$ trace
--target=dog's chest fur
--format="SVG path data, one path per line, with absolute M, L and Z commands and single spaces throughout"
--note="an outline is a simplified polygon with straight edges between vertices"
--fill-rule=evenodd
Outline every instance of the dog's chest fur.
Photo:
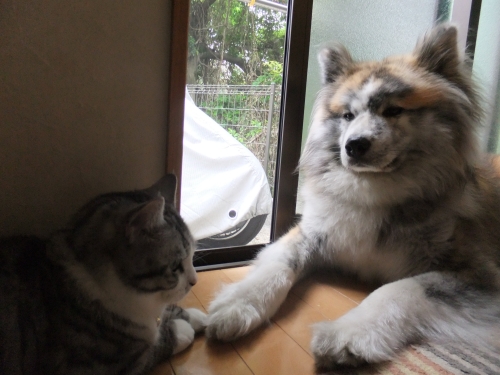
M 344 200 L 342 196 L 333 196 L 306 188 L 307 199 L 305 203 L 301 225 L 304 233 L 312 233 L 325 238 L 324 245 L 318 250 L 321 261 L 327 260 L 336 266 L 356 274 L 363 280 L 388 282 L 432 269 L 442 256 L 446 255 L 452 245 L 449 239 L 453 237 L 454 219 L 438 210 L 431 212 L 418 212 L 426 209 L 423 202 L 408 206 L 376 207 L 357 204 L 355 200 Z M 426 218 L 419 218 L 419 214 Z

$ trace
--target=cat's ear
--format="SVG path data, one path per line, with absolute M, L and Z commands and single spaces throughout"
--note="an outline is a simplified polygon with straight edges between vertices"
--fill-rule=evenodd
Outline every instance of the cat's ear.
M 318 55 L 318 61 L 320 66 L 322 83 L 324 85 L 332 83 L 336 81 L 340 75 L 344 74 L 348 68 L 352 66 L 354 62 L 350 54 L 344 46 L 338 43 L 322 49 Z
M 457 28 L 449 24 L 442 24 L 435 27 L 420 40 L 415 48 L 413 54 L 416 58 L 417 64 L 427 70 L 447 78 L 451 78 L 456 75 L 461 63 L 460 55 L 457 42 Z
M 151 193 L 151 195 L 160 195 L 164 198 L 166 202 L 171 204 L 175 206 L 175 201 L 177 185 L 177 177 L 173 174 L 167 174 L 152 186 L 145 190 Z
M 127 234 L 132 240 L 136 233 L 142 230 L 150 230 L 158 227 L 164 223 L 164 214 L 165 202 L 164 197 L 158 196 L 145 204 L 130 216 L 127 225 Z

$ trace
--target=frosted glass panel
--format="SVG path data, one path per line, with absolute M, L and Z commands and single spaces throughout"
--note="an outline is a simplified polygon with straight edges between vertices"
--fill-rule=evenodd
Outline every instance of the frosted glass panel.
M 474 58 L 473 73 L 480 84 L 484 98 L 485 108 L 486 112 L 483 120 L 484 124 L 483 131 L 481 135 L 483 148 L 487 149 L 491 152 L 500 153 L 500 140 L 499 136 L 500 120 L 500 26 L 498 20 L 498 16 L 500 13 L 500 1 L 496 0 L 483 0 L 482 2 Z

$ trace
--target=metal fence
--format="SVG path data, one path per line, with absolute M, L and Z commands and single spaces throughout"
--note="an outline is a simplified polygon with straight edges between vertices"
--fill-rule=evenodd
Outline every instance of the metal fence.
M 281 97 L 281 85 L 227 85 L 223 86 L 215 85 L 187 85 L 187 90 L 198 107 L 204 111 L 252 152 L 258 158 L 266 172 L 271 189 L 274 190 L 274 182 L 278 135 L 279 116 Z

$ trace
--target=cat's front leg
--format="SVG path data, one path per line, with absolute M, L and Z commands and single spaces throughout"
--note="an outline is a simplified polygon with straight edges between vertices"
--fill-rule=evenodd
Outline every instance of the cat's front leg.
M 207 314 L 195 308 L 189 308 L 184 310 L 188 314 L 188 319 L 187 319 L 189 323 L 196 333 L 202 332 L 206 328 L 208 319 Z
M 197 309 L 193 308 L 184 309 L 175 305 L 170 305 L 165 310 L 162 316 L 159 331 L 159 337 L 155 346 L 154 355 L 155 359 L 153 361 L 157 363 L 168 358 L 172 355 L 180 352 L 189 347 L 194 340 L 195 334 L 204 330 L 207 322 L 207 315 L 203 312 Z
M 233 340 L 244 335 L 258 326 L 275 313 L 286 297 L 288 292 L 303 269 L 306 258 L 304 244 L 304 237 L 298 225 L 275 243 L 266 247 L 258 256 L 254 263 L 254 267 L 246 278 L 239 282 L 225 286 L 216 297 L 209 307 L 209 315 L 206 333 L 209 338 L 226 341 Z
M 163 319 L 170 319 L 173 330 L 175 342 L 175 345 L 173 349 L 173 354 L 177 354 L 187 348 L 194 340 L 195 334 L 204 330 L 207 323 L 207 315 L 203 312 L 195 308 L 190 308 L 184 309 L 174 305 L 171 305 L 166 310 Z
M 412 342 L 434 338 L 453 338 L 470 339 L 484 330 L 485 324 L 494 321 L 494 317 L 500 314 L 500 295 L 496 292 L 487 297 L 481 289 L 450 275 L 434 272 L 401 280 L 382 286 L 371 294 L 357 307 L 335 321 L 318 323 L 314 326 L 311 347 L 318 369 L 329 370 L 339 365 L 355 366 L 365 363 L 373 363 L 389 360 L 400 350 Z
M 181 319 L 175 319 L 171 321 L 175 339 L 174 341 L 175 343 L 172 354 L 176 354 L 184 350 L 194 341 L 195 331 L 194 329 L 188 321 Z

